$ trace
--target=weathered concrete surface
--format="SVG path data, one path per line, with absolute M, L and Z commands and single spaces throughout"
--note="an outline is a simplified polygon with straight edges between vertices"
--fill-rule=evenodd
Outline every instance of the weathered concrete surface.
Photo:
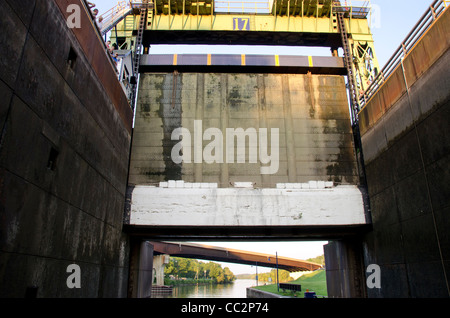
M 154 256 L 153 257 L 153 278 L 155 281 L 155 285 L 163 286 L 164 284 L 164 271 L 165 265 L 169 263 L 170 255 L 156 255 Z
M 450 9 L 444 13 L 405 59 L 402 65 L 386 83 L 381 91 L 367 106 L 361 113 L 362 146 L 364 154 L 373 225 L 373 232 L 367 234 L 363 241 L 365 265 L 378 264 L 381 268 L 381 289 L 368 289 L 368 297 L 450 297 L 449 287 L 450 241 L 449 233 L 450 221 L 449 215 L 450 199 L 450 139 L 449 135 L 450 119 L 450 54 L 449 50 L 450 42 L 449 26 L 450 22 Z
M 91 45 L 89 55 L 86 47 L 81 47 L 78 37 L 68 27 L 59 7 L 55 1 L 19 1 L 8 0 L 0 2 L 0 40 L 2 44 L 0 48 L 0 123 L 1 127 L 0 160 L 0 297 L 24 297 L 28 287 L 37 286 L 37 297 L 125 297 L 128 271 L 128 238 L 122 232 L 123 205 L 126 188 L 131 123 L 124 120 L 117 109 L 126 109 L 125 98 L 115 98 L 105 93 L 106 86 L 114 83 L 98 76 L 91 63 L 99 63 L 96 68 L 113 68 L 104 57 L 104 52 Z M 81 268 L 81 289 L 69 289 L 65 283 L 68 277 L 67 266 L 76 263 Z M 89 26 L 85 25 L 77 32 L 85 37 L 98 39 Z M 86 13 L 82 11 L 83 21 L 87 19 Z
M 161 239 L 174 238 L 256 237 L 263 239 L 279 237 L 318 237 L 354 234 L 366 226 L 364 195 L 357 186 L 359 181 L 344 80 L 342 76 L 302 74 L 175 73 L 141 73 L 130 166 L 129 212 L 126 218 L 126 228 L 130 234 Z M 268 174 L 262 171 L 273 164 L 262 161 L 261 131 L 267 130 L 268 144 L 267 155 L 273 155 L 275 142 L 279 156 L 275 169 Z M 229 144 L 228 129 L 240 129 L 254 132 L 253 137 L 246 137 L 245 144 Z M 310 181 L 344 186 L 325 190 L 301 191 Z M 189 132 L 183 136 L 182 161 L 174 161 L 173 150 L 181 155 L 179 135 L 173 138 L 173 132 L 181 128 Z M 209 154 L 218 156 L 208 162 L 205 154 L 213 142 L 216 147 Z M 297 184 L 296 189 L 282 189 L 283 184 Z M 211 129 L 220 133 L 209 138 L 204 137 Z M 185 189 L 170 189 L 178 183 L 184 183 Z M 252 188 L 232 188 L 248 183 Z M 168 188 L 159 188 L 160 182 L 169 184 Z M 278 131 L 278 139 L 273 139 L 274 131 Z M 211 184 L 215 185 L 213 189 L 202 187 Z M 245 151 L 241 157 L 236 154 L 240 151 Z M 252 151 L 255 156 L 250 163 Z
M 254 183 L 258 188 L 273 187 L 278 183 L 289 182 L 307 182 L 311 180 L 332 181 L 338 184 L 358 184 L 358 173 L 355 158 L 344 79 L 339 76 L 305 75 L 301 74 L 272 74 L 160 73 L 146 73 L 141 75 L 133 141 L 130 174 L 130 184 L 155 184 L 165 180 L 183 180 L 187 182 L 217 182 L 220 188 L 229 187 L 231 183 L 242 181 Z M 187 128 L 194 136 L 194 123 L 201 120 L 203 132 L 209 128 L 218 128 L 225 136 L 226 128 L 253 128 L 257 131 L 267 127 L 269 136 L 273 128 L 279 129 L 279 167 L 276 173 L 264 175 L 260 174 L 261 162 L 249 163 L 248 147 L 244 163 L 217 163 L 195 162 L 175 164 L 171 158 L 171 151 L 179 140 L 170 140 L 173 130 L 180 127 Z M 211 141 L 204 140 L 200 148 L 204 149 Z M 192 157 L 194 153 L 194 144 L 192 141 L 191 149 Z
M 208 226 L 293 226 L 304 227 L 365 225 L 366 221 L 363 198 L 358 187 L 349 185 L 325 189 L 256 189 L 234 188 L 163 188 L 151 186 L 135 186 L 132 195 L 130 225 L 157 226 L 191 226 L 195 227 Z

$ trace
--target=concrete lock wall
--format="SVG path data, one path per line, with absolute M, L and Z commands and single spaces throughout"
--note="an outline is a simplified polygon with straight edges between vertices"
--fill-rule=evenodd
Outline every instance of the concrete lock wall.
M 381 288 L 368 288 L 368 297 L 450 297 L 449 285 L 450 243 L 449 237 L 450 177 L 450 136 L 448 132 L 450 125 L 450 68 L 449 35 L 450 13 L 448 9 L 415 47 L 385 84 L 380 91 L 361 112 L 360 116 L 363 148 L 373 224 L 373 232 L 367 234 L 363 241 L 365 265 L 376 264 L 380 266 Z
M 132 148 L 130 175 L 130 185 L 151 185 L 167 180 L 183 180 L 187 182 L 215 182 L 220 188 L 233 186 L 234 182 L 252 182 L 256 188 L 273 188 L 280 182 L 307 182 L 311 180 L 332 181 L 336 184 L 358 184 L 358 174 L 354 151 L 344 79 L 339 76 L 289 74 L 228 74 L 206 73 L 146 73 L 141 75 Z M 273 127 L 279 129 L 279 167 L 274 174 L 261 174 L 261 166 L 269 166 L 260 162 L 259 153 L 256 162 L 250 164 L 248 141 L 245 147 L 245 164 L 237 163 L 237 156 L 232 163 L 226 160 L 226 128 L 254 128 L 257 133 L 266 127 L 269 143 Z M 195 164 L 194 157 L 196 149 L 194 143 L 195 123 L 201 122 L 200 139 L 207 128 L 217 128 L 223 135 L 223 163 L 206 163 L 203 157 Z M 180 127 L 188 129 L 191 135 L 191 162 L 174 163 L 171 157 L 171 151 L 180 140 L 171 140 L 172 131 Z M 201 153 L 213 139 L 201 141 Z M 238 150 L 236 141 L 233 150 L 236 157 Z
M 19 1 L 8 0 L 0 2 L 0 42 L 0 122 L 2 129 L 0 148 L 0 297 L 23 297 L 27 295 L 41 297 L 123 297 L 127 295 L 128 260 L 128 238 L 121 232 L 130 143 L 131 111 L 125 96 L 115 77 L 114 69 L 107 59 L 101 41 L 94 32 L 89 16 L 81 8 L 81 29 L 69 29 L 66 23 L 66 7 L 71 3 L 81 5 L 80 1 L 41 1 L 35 0 Z M 67 271 L 70 264 L 79 265 L 80 288 L 70 288 L 66 280 L 76 272 Z

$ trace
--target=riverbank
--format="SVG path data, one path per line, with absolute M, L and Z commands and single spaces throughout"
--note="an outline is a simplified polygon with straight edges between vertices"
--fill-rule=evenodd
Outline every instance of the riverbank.
M 266 285 L 253 287 L 252 288 L 277 295 L 282 296 L 294 297 L 299 298 L 304 298 L 304 294 L 306 290 L 313 291 L 316 293 L 317 297 L 327 297 L 327 293 L 326 276 L 325 270 L 318 270 L 308 274 L 306 274 L 298 278 L 297 280 L 291 281 L 288 283 L 296 284 L 300 284 L 302 289 L 300 292 L 296 292 L 288 291 L 284 292 L 280 289 L 278 292 L 277 284 Z

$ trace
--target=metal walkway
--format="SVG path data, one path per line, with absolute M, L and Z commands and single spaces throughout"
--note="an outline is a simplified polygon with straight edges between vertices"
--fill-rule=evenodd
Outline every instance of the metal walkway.
M 124 1 L 120 1 L 117 5 L 101 15 L 103 19 L 103 24 L 101 30 L 102 35 L 104 35 L 111 30 L 120 22 L 127 16 L 133 12 L 133 9 L 130 2 Z

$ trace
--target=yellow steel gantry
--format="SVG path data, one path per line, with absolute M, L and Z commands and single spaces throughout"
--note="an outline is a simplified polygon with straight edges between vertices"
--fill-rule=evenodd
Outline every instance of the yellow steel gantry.
M 370 28 L 371 12 L 370 1 L 354 0 L 345 1 L 323 0 L 260 0 L 250 1 L 226 0 L 149 0 L 147 19 L 145 26 L 143 44 L 146 52 L 151 44 L 231 44 L 250 45 L 254 44 L 267 45 L 314 46 L 330 47 L 336 55 L 337 48 L 343 46 L 337 15 L 341 14 L 344 19 L 349 46 L 353 62 L 352 66 L 358 93 L 362 93 L 379 73 L 379 66 L 375 53 L 373 39 Z M 115 25 L 111 32 L 111 40 L 123 49 L 134 49 L 140 21 L 140 8 L 143 0 L 131 0 L 128 5 L 135 10 Z

